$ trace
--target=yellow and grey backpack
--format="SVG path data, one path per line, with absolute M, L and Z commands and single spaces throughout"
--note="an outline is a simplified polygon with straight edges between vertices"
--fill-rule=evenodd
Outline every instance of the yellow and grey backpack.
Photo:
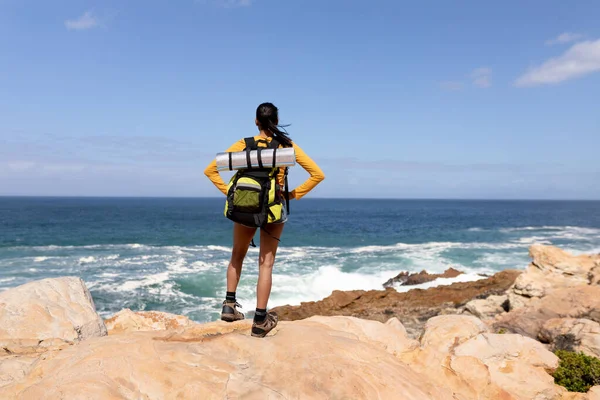
M 249 168 L 238 170 L 229 182 L 227 197 L 224 214 L 228 219 L 249 227 L 263 228 L 268 223 L 285 223 L 289 212 L 289 192 L 287 176 L 289 168 L 285 167 L 285 187 L 281 188 L 278 182 L 279 168 L 275 166 L 276 152 L 280 144 L 274 137 L 270 143 L 265 140 L 256 140 L 252 137 L 244 139 L 246 145 L 245 150 Z M 273 149 L 273 165 L 263 165 L 261 151 L 266 148 Z M 251 167 L 250 154 L 253 149 L 257 151 L 259 167 Z

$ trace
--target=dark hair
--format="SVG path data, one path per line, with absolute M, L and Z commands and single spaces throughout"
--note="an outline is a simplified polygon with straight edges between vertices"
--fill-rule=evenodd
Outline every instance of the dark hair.
M 278 110 L 276 106 L 271 103 L 264 103 L 259 105 L 256 111 L 256 119 L 259 125 L 259 128 L 272 134 L 274 138 L 278 140 L 283 147 L 292 147 L 292 141 L 287 133 L 283 128 L 286 126 L 279 125 Z

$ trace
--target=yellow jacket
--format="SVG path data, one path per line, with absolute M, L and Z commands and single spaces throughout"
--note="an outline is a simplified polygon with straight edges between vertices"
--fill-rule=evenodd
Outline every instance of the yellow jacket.
M 290 192 L 290 199 L 299 199 L 304 196 L 326 178 L 319 167 L 297 144 L 293 142 L 293 146 L 295 153 L 297 163 L 305 169 L 309 173 L 310 177 L 301 185 Z M 216 163 L 216 158 L 206 168 L 204 173 L 223 194 L 227 195 L 227 185 L 223 180 L 219 174 Z M 226 152 L 238 152 L 243 151 L 246 146 L 243 138 L 230 147 Z M 278 177 L 279 184 L 283 187 L 284 181 L 284 171 L 281 167 Z M 258 135 L 254 137 L 257 140 L 262 139 L 270 142 L 271 138 Z

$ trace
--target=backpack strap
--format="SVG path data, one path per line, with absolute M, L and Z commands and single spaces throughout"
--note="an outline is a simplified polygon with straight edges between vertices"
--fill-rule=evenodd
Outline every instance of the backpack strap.
M 249 137 L 244 139 L 246 147 L 245 148 L 246 155 L 247 169 L 252 169 L 252 166 L 250 152 L 256 148 L 256 142 L 254 138 L 253 137 Z
M 288 169 L 286 166 L 284 174 L 285 184 L 285 196 L 287 213 L 289 216 L 290 212 L 290 204 L 289 193 L 288 174 Z
M 255 148 L 256 144 L 254 137 L 249 137 L 244 139 L 245 145 L 246 146 L 244 150 L 251 149 L 251 150 Z

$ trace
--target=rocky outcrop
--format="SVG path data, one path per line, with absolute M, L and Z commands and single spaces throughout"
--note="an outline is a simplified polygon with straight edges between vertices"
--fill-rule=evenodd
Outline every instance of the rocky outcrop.
M 249 337 L 250 321 L 227 325 L 221 322 L 188 327 L 178 334 L 168 331 L 124 332 L 103 338 L 93 339 L 51 355 L 34 366 L 28 375 L 17 383 L 0 389 L 0 398 L 44 399 L 79 398 L 84 392 L 87 399 L 221 399 L 226 398 L 253 399 L 282 398 L 322 399 L 337 398 L 368 399 L 376 398 L 391 399 L 402 393 L 402 398 L 409 400 L 452 400 L 451 394 L 429 382 L 425 376 L 415 373 L 377 341 L 373 341 L 363 333 L 374 330 L 369 324 L 376 324 L 379 332 L 388 332 L 383 334 L 391 350 L 402 347 L 392 342 L 400 335 L 395 327 L 367 321 L 341 321 L 335 318 L 282 323 L 274 335 L 264 340 Z M 337 330 L 340 323 L 350 330 Z
M 549 319 L 564 318 L 588 319 L 600 323 L 600 286 L 583 285 L 577 288 L 565 288 L 552 291 L 542 298 L 530 302 L 526 306 L 497 317 L 493 322 L 494 331 L 504 330 L 534 338 L 538 337 L 543 326 Z
M 527 306 L 530 302 L 544 297 L 552 291 L 559 289 L 588 286 L 592 285 L 597 286 L 600 279 L 600 255 L 573 255 L 556 247 L 541 245 L 534 245 L 529 248 L 532 261 L 524 273 L 520 275 L 507 293 L 510 304 L 510 309 L 517 309 Z
M 476 299 L 469 302 L 465 305 L 465 311 L 479 318 L 484 319 L 492 318 L 493 317 L 504 312 L 508 312 L 508 295 L 492 295 L 484 299 Z
M 299 306 L 290 306 L 278 307 L 274 309 L 282 320 L 299 320 L 315 315 L 331 316 L 336 315 L 351 316 L 384 322 L 392 317 L 396 317 L 401 320 L 410 337 L 416 338 L 421 334 L 424 324 L 429 318 L 442 314 L 454 314 L 462 312 L 461 306 L 475 298 L 486 298 L 490 296 L 503 294 L 512 286 L 520 271 L 507 270 L 496 274 L 492 277 L 471 282 L 464 282 L 427 289 L 413 289 L 407 292 L 400 293 L 392 289 L 380 291 L 334 291 L 332 295 L 320 301 L 303 303 Z
M 558 359 L 539 342 L 521 335 L 490 333 L 487 324 L 472 315 L 442 315 L 429 319 L 419 340 L 411 339 L 402 323 L 397 318 L 389 318 L 386 323 L 349 317 L 316 316 L 299 321 L 283 322 L 263 340 L 250 337 L 251 320 L 229 324 L 222 322 L 197 324 L 184 317 L 165 313 L 124 310 L 106 321 L 111 334 L 82 340 L 48 339 L 20 339 L 0 344 L 0 399 L 140 399 L 277 399 L 281 398 L 324 399 L 331 398 L 433 400 L 527 400 L 533 399 L 596 400 L 597 387 L 586 394 L 572 394 L 554 384 L 550 373 L 558 366 Z M 553 339 L 565 329 L 583 324 L 580 320 L 559 320 L 543 325 Z M 582 337 L 594 329 L 581 328 Z M 60 317 L 68 318 L 68 313 L 56 313 Z
M 81 279 L 70 277 L 46 279 L 26 284 L 0 293 L 0 341 L 27 339 L 34 339 L 40 341 L 54 338 L 69 341 L 77 341 L 95 337 L 99 337 L 107 334 L 106 328 L 101 318 L 97 315 L 93 301 L 89 291 Z
M 538 335 L 538 339 L 544 343 L 550 344 L 552 349 L 557 350 L 564 350 L 582 352 L 590 356 L 600 358 L 600 323 L 586 319 L 561 318 L 546 320 Z
M 473 316 L 438 316 L 428 321 L 418 349 L 401 355 L 400 359 L 410 365 L 413 370 L 426 374 L 435 384 L 452 391 L 455 399 L 558 399 L 566 390 L 555 385 L 552 377 L 547 373 L 558 367 L 558 358 L 537 341 L 517 335 L 502 335 L 488 333 L 485 324 Z
M 428 282 L 433 281 L 439 278 L 455 278 L 463 273 L 453 268 L 448 268 L 446 271 L 440 274 L 430 274 L 424 270 L 418 273 L 402 272 L 395 277 L 390 279 L 383 284 L 384 288 L 391 288 L 395 286 L 405 286 L 416 285 Z

